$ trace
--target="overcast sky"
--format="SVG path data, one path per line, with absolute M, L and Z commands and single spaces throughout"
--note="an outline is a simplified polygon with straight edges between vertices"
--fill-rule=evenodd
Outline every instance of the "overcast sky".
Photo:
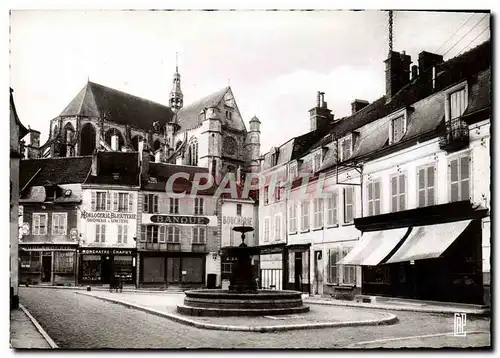
M 252 116 L 257 115 L 262 123 L 261 148 L 263 152 L 309 130 L 309 111 L 315 104 L 317 90 L 325 92 L 325 99 L 337 119 L 349 114 L 351 101 L 356 98 L 372 102 L 385 93 L 385 61 L 388 50 L 388 16 L 386 12 L 372 11 L 278 11 L 219 11 L 215 12 L 185 11 L 36 11 L 16 10 L 11 13 L 11 83 L 18 113 L 22 123 L 42 131 L 42 143 L 47 137 L 50 120 L 58 115 L 86 83 L 88 77 L 94 82 L 167 105 L 175 64 L 175 53 L 179 51 L 179 66 L 185 105 L 222 88 L 230 83 L 240 110 L 247 125 Z M 409 53 L 416 64 L 419 51 L 439 52 L 448 59 L 490 38 L 489 17 L 481 19 L 486 14 L 418 12 L 394 12 L 394 50 Z

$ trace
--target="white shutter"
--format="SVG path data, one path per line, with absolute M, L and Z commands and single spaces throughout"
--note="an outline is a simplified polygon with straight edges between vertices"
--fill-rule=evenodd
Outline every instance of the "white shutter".
M 460 158 L 460 196 L 461 200 L 469 200 L 470 198 L 470 193 L 469 166 L 470 158 L 467 156 Z
M 154 198 L 153 201 L 153 211 L 154 213 L 158 213 L 158 195 L 154 195 L 153 198 Z
M 114 192 L 112 193 L 113 197 L 113 211 L 118 211 L 119 209 L 119 194 L 116 192 Z
M 126 225 L 123 225 L 123 234 L 122 232 L 123 240 L 122 238 L 123 243 L 127 243 L 128 239 L 128 225 L 124 224 Z
M 146 242 L 146 225 L 141 225 L 141 240 L 142 242 Z
M 118 244 L 122 243 L 122 227 L 123 227 L 122 225 L 118 225 L 118 234 L 117 243 L 120 243 Z
M 33 214 L 33 234 L 36 235 L 40 235 L 40 218 L 39 214 Z
M 104 193 L 106 200 L 106 210 L 109 211 L 111 210 L 111 195 L 110 195 L 111 193 L 109 191 Z
M 133 211 L 133 193 L 130 193 L 126 196 L 128 196 L 128 211 L 131 212 Z
M 399 176 L 399 210 L 405 210 L 406 206 L 406 176 L 403 174 Z
M 91 211 L 96 211 L 96 193 L 95 191 L 91 191 Z
M 459 199 L 459 176 L 458 159 L 455 159 L 450 161 L 450 166 L 449 164 L 450 170 L 450 200 L 451 202 L 458 201 Z
M 427 168 L 427 205 L 434 205 L 435 203 L 435 175 L 436 167 L 432 166 L 431 166 Z
M 106 232 L 106 226 L 107 225 L 103 224 L 101 226 L 101 242 L 105 242 Z
M 95 227 L 95 241 L 98 242 L 100 241 L 100 224 L 96 224 Z
M 144 194 L 143 211 L 147 213 L 149 212 L 149 196 L 148 194 Z

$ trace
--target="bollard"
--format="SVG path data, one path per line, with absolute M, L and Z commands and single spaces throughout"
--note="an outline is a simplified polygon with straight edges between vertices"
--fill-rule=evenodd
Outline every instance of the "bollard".
M 87 287 L 87 291 L 91 291 L 91 287 L 89 284 Z

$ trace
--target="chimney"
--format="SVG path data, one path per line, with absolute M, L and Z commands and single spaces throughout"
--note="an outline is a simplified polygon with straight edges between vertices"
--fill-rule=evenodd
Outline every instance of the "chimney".
M 36 159 L 40 157 L 40 132 L 32 129 L 29 130 L 28 139 L 28 143 L 26 146 L 28 159 Z
M 145 149 L 142 149 L 139 153 L 141 161 L 141 179 L 146 180 L 150 179 L 149 178 L 149 172 L 150 156 L 149 152 Z
M 411 68 L 411 78 L 412 80 L 416 78 L 418 75 L 418 66 L 416 65 L 412 65 Z
M 99 171 L 99 160 L 98 153 L 96 150 L 92 155 L 91 174 L 93 176 L 97 176 Z
M 425 84 L 426 88 L 430 88 L 435 89 L 435 78 L 436 66 L 437 66 L 443 63 L 443 56 L 424 51 L 418 54 L 418 60 L 419 74 Z
M 392 50 L 389 54 L 388 59 L 384 61 L 386 65 L 386 95 L 389 100 L 401 89 L 410 82 L 410 70 L 411 58 L 408 54 L 407 56 L 404 51 L 401 54 Z
M 354 114 L 360 110 L 365 107 L 369 104 L 369 102 L 365 100 L 356 99 L 351 103 L 352 113 L 353 114 Z
M 316 107 L 310 110 L 309 109 L 310 117 L 310 131 L 313 131 L 317 129 L 323 129 L 327 127 L 332 122 L 334 117 L 331 113 L 331 110 L 327 108 L 327 102 L 324 101 L 324 92 L 317 91 L 317 100 Z
M 118 151 L 118 147 L 119 143 L 118 136 L 115 134 L 114 133 L 111 137 L 111 147 L 113 151 Z

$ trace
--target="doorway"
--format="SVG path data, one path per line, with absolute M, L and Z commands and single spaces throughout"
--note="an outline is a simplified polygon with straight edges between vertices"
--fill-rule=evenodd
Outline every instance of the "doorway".
M 106 256 L 102 256 L 101 277 L 103 285 L 104 284 L 108 284 L 111 282 L 111 278 L 113 274 L 113 269 L 112 265 L 113 259 L 112 261 L 112 256 L 108 255 L 104 255 Z
M 302 252 L 295 252 L 295 263 L 294 267 L 295 271 L 295 290 L 298 291 L 302 292 Z
M 322 261 L 322 252 L 320 249 L 319 251 L 315 251 L 314 256 L 314 276 L 315 274 L 314 281 L 314 294 L 321 295 L 323 294 L 323 276 L 322 272 L 323 268 Z
M 51 282 L 52 266 L 52 256 L 50 252 L 50 256 L 46 255 L 42 255 L 42 282 Z

